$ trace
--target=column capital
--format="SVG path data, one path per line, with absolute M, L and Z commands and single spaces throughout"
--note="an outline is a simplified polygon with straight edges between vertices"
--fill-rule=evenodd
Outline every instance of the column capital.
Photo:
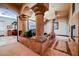
M 44 12 L 48 10 L 48 6 L 50 6 L 46 3 L 39 3 L 35 4 L 31 9 L 35 12 L 36 15 L 40 14 L 44 14 Z
M 20 20 L 25 21 L 27 20 L 28 16 L 24 14 L 20 14 L 22 15 L 19 15 Z

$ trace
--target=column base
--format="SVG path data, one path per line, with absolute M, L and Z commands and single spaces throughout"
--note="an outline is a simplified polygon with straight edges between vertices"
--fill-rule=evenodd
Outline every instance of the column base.
M 53 42 L 53 38 L 52 40 L 50 40 L 44 37 L 36 37 L 29 39 L 30 38 L 25 38 L 26 41 L 25 44 L 22 40 L 21 44 L 23 42 L 24 46 L 25 45 L 37 53 L 41 55 L 44 55 L 44 53 L 51 45 L 52 47 Z
M 41 55 L 44 55 L 44 53 L 52 44 L 53 40 L 52 39 L 50 43 L 50 40 L 49 40 L 46 38 L 42 36 L 37 36 L 39 37 L 35 37 L 35 39 L 33 38 L 32 37 L 31 44 L 30 48 L 34 51 Z
M 42 36 L 35 36 L 35 38 L 32 38 L 41 43 L 42 43 L 46 41 L 47 40 L 46 37 Z

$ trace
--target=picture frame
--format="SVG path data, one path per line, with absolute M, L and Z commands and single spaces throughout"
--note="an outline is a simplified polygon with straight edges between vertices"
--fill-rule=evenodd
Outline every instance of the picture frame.
M 75 40 L 75 35 L 76 27 L 77 26 L 73 25 L 71 27 L 71 37 L 73 40 L 74 42 Z

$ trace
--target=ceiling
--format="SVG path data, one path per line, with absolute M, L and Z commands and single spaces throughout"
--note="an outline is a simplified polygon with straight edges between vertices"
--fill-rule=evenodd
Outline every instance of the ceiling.
M 68 11 L 70 7 L 70 3 L 52 3 L 51 6 L 55 11 Z
M 49 12 L 48 10 L 45 14 L 45 18 L 51 19 L 56 17 L 54 16 L 63 17 L 68 16 L 69 12 L 70 8 L 69 10 L 70 6 L 70 3 L 50 3 L 49 6 Z M 57 15 L 55 14 L 57 11 Z
M 0 3 L 0 7 L 3 7 L 8 9 L 12 9 L 16 11 L 18 13 L 20 13 L 21 9 L 24 4 L 25 3 Z
M 49 5 L 49 9 L 46 13 L 45 11 L 45 16 L 43 17 L 50 19 L 54 18 L 55 16 L 55 12 L 57 12 L 57 15 L 64 16 L 68 15 L 69 10 L 70 6 L 70 3 L 50 3 Z M 18 15 L 22 9 L 23 6 L 28 6 L 30 8 L 36 4 L 37 3 L 7 3 L 3 4 L 5 3 L 0 3 L 0 7 L 6 7 L 8 9 L 12 9 L 16 11 L 17 13 L 18 11 Z M 29 9 L 30 11 L 29 12 L 25 12 L 23 13 L 28 13 L 28 15 L 31 15 L 30 19 L 34 19 L 35 21 L 35 16 L 33 12 L 31 12 L 33 11 Z M 26 10 L 26 9 L 25 8 L 25 10 Z

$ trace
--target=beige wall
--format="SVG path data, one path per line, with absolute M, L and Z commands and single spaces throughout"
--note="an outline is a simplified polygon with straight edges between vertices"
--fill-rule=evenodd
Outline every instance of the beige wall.
M 19 19 L 19 25 L 18 23 L 19 27 L 19 30 L 22 31 L 23 30 L 22 27 L 23 29 L 22 23 L 21 19 L 20 21 Z M 24 30 L 28 31 L 28 24 L 26 20 L 25 23 L 26 26 L 25 27 L 26 29 Z
M 76 13 L 77 10 L 79 10 L 78 5 L 79 7 L 79 4 L 76 4 L 75 6 L 75 10 L 73 14 L 72 13 L 72 4 L 71 7 L 70 11 L 69 24 L 68 35 L 71 36 L 71 27 L 72 25 L 76 25 L 76 35 L 77 39 L 76 37 L 75 41 L 78 45 L 78 12 Z
M 51 23 L 52 25 L 52 20 L 49 21 L 49 22 L 44 25 L 44 33 L 50 34 L 51 32 L 52 27 Z
M 69 10 L 69 18 L 68 19 L 58 19 L 58 22 L 59 22 L 59 29 L 55 31 L 55 34 L 60 34 L 60 35 L 64 35 L 65 34 L 64 31 L 66 31 L 67 30 L 67 33 L 66 33 L 69 37 L 68 39 L 70 39 L 70 40 L 68 40 L 69 48 L 71 49 L 71 53 L 72 55 L 78 55 L 78 40 L 79 39 L 78 36 L 79 36 L 79 32 L 78 31 L 79 31 L 79 14 L 78 13 L 79 13 L 79 4 L 75 4 L 75 10 L 74 13 L 72 14 L 72 3 L 70 7 L 70 10 Z M 71 39 L 71 26 L 74 25 L 76 26 L 76 32 L 75 32 L 76 37 L 75 37 L 75 41 L 73 41 L 73 39 Z M 46 32 L 48 32 L 48 33 L 52 31 L 50 29 L 51 28 L 51 22 L 50 22 L 46 24 L 46 29 L 45 30 Z M 64 27 L 64 25 L 66 25 L 67 26 L 66 29 L 62 29 Z M 64 23 L 62 24 L 62 23 Z M 63 25 L 63 24 L 65 24 Z
M 78 12 L 79 14 L 79 4 L 75 4 L 75 10 L 73 14 L 72 13 L 72 4 L 71 4 L 69 16 L 68 29 L 68 34 L 70 37 L 69 38 L 70 40 L 68 44 L 69 44 L 69 47 L 71 50 L 72 55 L 78 55 L 78 25 L 79 27 L 78 22 L 79 18 L 77 17 L 79 17 Z M 75 41 L 72 40 L 71 35 L 71 26 L 74 25 L 76 26 L 76 29 L 75 36 L 76 34 Z
M 0 23 L 2 23 L 2 25 L 0 24 L 0 26 L 1 28 L 0 28 L 0 35 L 5 35 L 6 36 L 7 35 L 7 31 L 8 29 L 7 29 L 7 25 L 10 25 L 12 27 L 12 29 L 9 30 L 13 30 L 13 28 L 11 24 L 13 23 L 14 21 L 17 21 L 17 19 L 9 18 L 9 17 L 2 17 L 2 16 L 0 16 Z M 3 27 L 2 27 L 3 26 Z
M 19 30 L 22 30 L 22 23 L 20 19 L 19 18 L 18 24 L 19 22 Z
M 58 26 L 58 30 L 54 30 L 55 34 L 58 35 L 58 34 L 61 35 L 67 35 L 67 24 L 68 26 L 67 21 L 69 19 L 65 18 L 62 18 L 64 19 L 57 19 L 57 21 L 59 25 Z M 47 34 L 51 33 L 52 25 L 51 27 L 52 21 L 51 20 L 46 24 L 45 24 L 44 28 L 44 32 L 49 33 Z
M 53 31 L 56 33 L 54 34 L 59 35 L 67 35 L 67 20 L 69 19 L 65 18 L 60 18 L 62 19 L 57 19 L 57 21 L 59 25 L 58 24 L 58 29 Z
M 75 11 L 79 11 L 79 3 L 76 3 L 75 5 L 76 7 L 75 6 Z

